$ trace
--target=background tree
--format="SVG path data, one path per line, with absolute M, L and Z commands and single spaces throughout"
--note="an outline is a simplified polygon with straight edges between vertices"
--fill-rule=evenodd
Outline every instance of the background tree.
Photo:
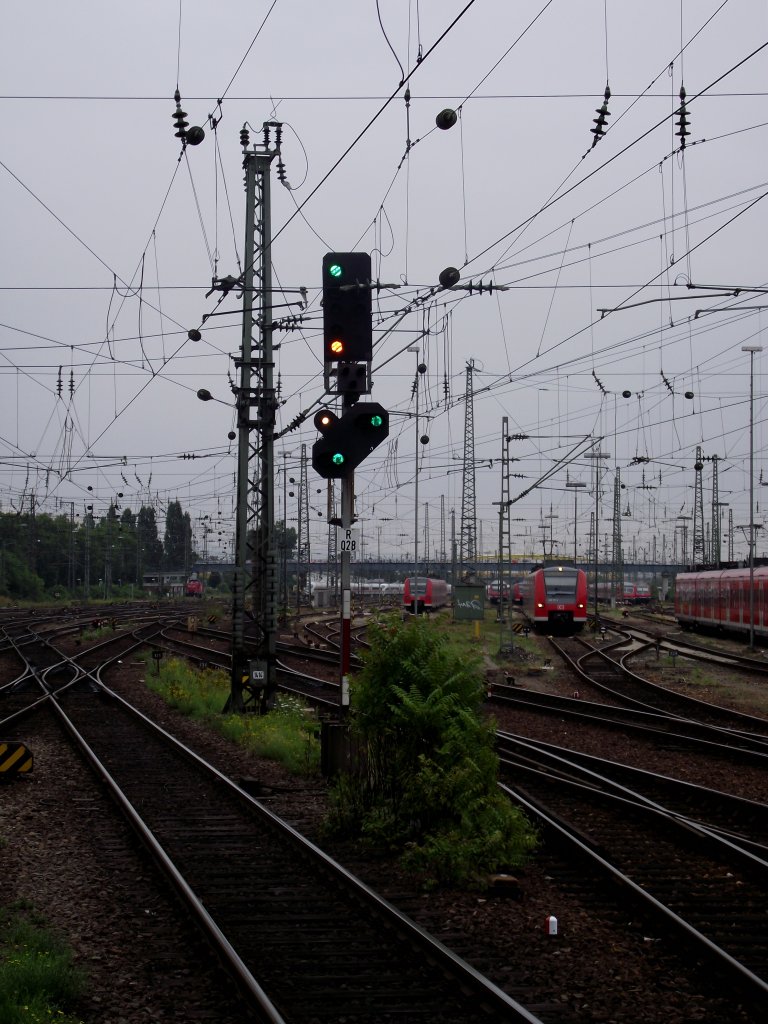
M 159 539 L 154 507 L 142 506 L 137 516 L 137 524 L 139 551 L 139 571 L 141 575 L 147 571 L 159 569 L 162 563 L 163 545 Z
M 285 522 L 281 520 L 275 523 L 274 534 L 277 549 L 280 553 L 285 545 L 287 559 L 293 557 L 297 544 L 297 530 L 293 527 L 286 528 Z
M 168 506 L 166 514 L 164 539 L 163 544 L 163 568 L 187 571 L 191 549 L 191 527 L 188 514 L 185 518 L 181 505 L 178 501 L 171 501 Z

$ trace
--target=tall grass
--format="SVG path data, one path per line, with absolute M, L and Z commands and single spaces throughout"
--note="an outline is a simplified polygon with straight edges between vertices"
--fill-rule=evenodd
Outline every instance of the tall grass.
M 47 929 L 15 907 L 0 913 L 0 932 L 2 939 L 0 946 L 0 1020 L 5 1024 L 80 1024 L 79 1019 L 64 1012 L 82 993 L 84 986 L 84 975 L 73 965 L 71 951 Z
M 147 656 L 146 684 L 169 704 L 191 717 L 204 722 L 217 730 L 228 739 L 260 756 L 278 761 L 296 775 L 310 775 L 318 772 L 320 761 L 319 726 L 316 715 L 299 700 L 289 696 L 278 696 L 275 708 L 266 715 L 224 713 L 223 709 L 230 693 L 230 679 L 223 670 L 196 670 L 183 660 L 175 658 L 163 659 L 158 671 Z

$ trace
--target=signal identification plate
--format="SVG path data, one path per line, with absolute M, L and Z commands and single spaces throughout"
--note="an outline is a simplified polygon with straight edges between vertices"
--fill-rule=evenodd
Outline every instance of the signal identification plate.
M 340 528 L 338 530 L 338 549 L 340 554 L 347 553 L 351 561 L 357 560 L 360 556 L 360 532 L 359 528 Z

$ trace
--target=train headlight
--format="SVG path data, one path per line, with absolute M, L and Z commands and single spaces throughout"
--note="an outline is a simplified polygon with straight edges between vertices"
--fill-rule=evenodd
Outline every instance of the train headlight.
M 542 602 L 538 602 L 537 605 L 537 607 L 541 609 L 542 607 L 543 609 L 544 605 Z

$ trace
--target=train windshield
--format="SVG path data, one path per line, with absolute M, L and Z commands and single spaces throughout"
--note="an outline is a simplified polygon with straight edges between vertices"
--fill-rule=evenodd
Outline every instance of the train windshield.
M 559 601 L 574 600 L 576 596 L 577 573 L 573 571 L 553 571 L 545 570 L 544 577 L 547 597 L 551 600 Z

